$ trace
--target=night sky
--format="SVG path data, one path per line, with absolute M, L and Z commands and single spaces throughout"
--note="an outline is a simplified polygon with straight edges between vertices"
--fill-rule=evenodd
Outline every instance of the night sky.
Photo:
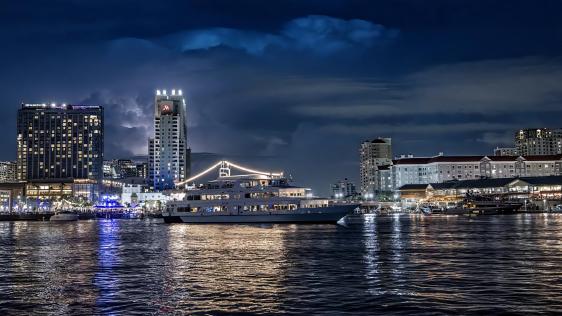
M 489 154 L 495 146 L 512 144 L 514 130 L 527 127 L 560 127 L 562 114 L 562 1 L 453 1 L 449 0 L 335 1 L 104 1 L 4 1 L 0 8 L 0 31 L 2 42 L 0 53 L 0 121 L 2 133 L 0 160 L 16 159 L 16 112 L 20 102 L 41 103 L 101 104 L 105 106 L 105 158 L 129 157 L 147 154 L 147 139 L 152 132 L 153 96 L 156 89 L 182 88 L 188 103 L 188 140 L 193 152 L 216 154 L 197 156 L 194 171 L 203 167 L 201 159 L 212 160 L 224 157 L 258 168 L 285 171 L 301 184 L 309 185 L 318 193 L 327 195 L 330 183 L 340 178 L 358 179 L 358 148 L 361 141 L 380 136 L 393 137 L 394 154 L 432 155 L 442 151 L 448 154 Z

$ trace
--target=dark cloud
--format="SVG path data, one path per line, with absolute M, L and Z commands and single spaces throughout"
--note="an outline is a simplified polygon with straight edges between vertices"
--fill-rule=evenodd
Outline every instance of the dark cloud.
M 106 137 L 104 145 L 107 158 L 140 156 L 146 155 L 147 151 L 148 137 L 151 137 L 153 132 L 153 113 L 151 99 L 140 97 L 115 96 L 110 91 L 98 91 L 84 99 L 79 103 L 88 104 L 100 104 L 104 105 L 104 123 Z
M 522 127 L 559 126 L 562 70 L 562 24 L 557 14 L 562 7 L 559 2 L 545 1 L 540 5 L 524 1 L 499 2 L 469 1 L 296 1 L 289 0 L 276 2 L 248 1 L 151 1 L 93 2 L 71 1 L 23 1 L 6 3 L 0 11 L 0 37 L 4 40 L 0 56 L 1 109 L 0 122 L 12 136 L 3 138 L 1 159 L 15 159 L 15 114 L 20 102 L 56 102 L 101 104 L 105 106 L 106 132 L 106 157 L 113 158 L 146 154 L 147 138 L 152 134 L 153 94 L 156 89 L 182 88 L 187 97 L 189 142 L 194 152 L 211 152 L 216 154 L 197 155 L 194 170 L 222 157 L 263 169 L 283 169 L 301 184 L 309 185 L 319 193 L 326 194 L 330 183 L 338 178 L 358 179 L 358 146 L 362 140 L 379 136 L 392 136 L 396 153 L 434 154 L 441 151 L 451 154 L 489 153 L 497 145 L 509 145 L 514 130 Z

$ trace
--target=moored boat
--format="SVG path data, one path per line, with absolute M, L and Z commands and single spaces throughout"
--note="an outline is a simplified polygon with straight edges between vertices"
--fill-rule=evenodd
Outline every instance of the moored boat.
M 277 176 L 262 174 L 250 174 L 237 176 L 224 176 L 200 186 L 186 190 L 184 199 L 179 201 L 169 201 L 162 215 L 166 223 L 180 222 L 187 223 L 336 223 L 360 205 L 356 204 L 336 204 L 327 199 L 311 198 L 308 193 L 309 189 L 289 185 L 287 179 Z
M 79 217 L 79 215 L 75 213 L 66 211 L 61 212 L 57 213 L 50 217 L 50 221 L 77 221 Z
M 514 213 L 522 207 L 523 203 L 515 202 L 501 201 L 487 200 L 489 201 L 477 200 L 470 200 L 457 207 L 449 208 L 445 210 L 444 214 L 457 215 L 486 215 L 503 214 Z

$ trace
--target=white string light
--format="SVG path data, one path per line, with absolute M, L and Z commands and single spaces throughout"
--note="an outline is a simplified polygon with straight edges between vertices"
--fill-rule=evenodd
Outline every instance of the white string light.
M 283 173 L 278 173 L 266 172 L 250 169 L 233 163 L 228 161 L 219 161 L 207 169 L 194 176 L 187 179 L 181 182 L 176 183 L 176 186 L 181 186 L 188 183 L 193 181 L 203 176 L 212 171 L 216 168 L 223 164 L 226 164 L 227 166 L 231 166 L 239 170 L 240 170 L 251 173 L 272 176 L 276 176 L 278 177 L 283 176 Z
M 277 176 L 281 176 L 284 174 L 282 173 L 277 173 L 265 172 L 251 169 L 243 167 L 227 161 L 225 161 L 225 163 L 240 170 L 252 173 L 260 174 L 265 175 Z

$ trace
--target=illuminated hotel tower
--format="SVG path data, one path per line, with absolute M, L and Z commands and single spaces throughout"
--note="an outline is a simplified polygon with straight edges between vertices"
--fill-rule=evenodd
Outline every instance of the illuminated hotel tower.
M 161 190 L 174 188 L 175 182 L 183 181 L 188 178 L 190 171 L 190 150 L 187 145 L 186 116 L 186 104 L 181 90 L 173 90 L 169 93 L 165 90 L 157 90 L 155 100 L 154 138 L 149 139 L 149 185 L 156 190 Z
M 103 107 L 99 106 L 78 105 L 34 104 L 23 104 L 18 111 L 17 134 L 17 167 L 16 171 L 18 180 L 79 179 L 86 179 L 101 180 L 103 173 Z

